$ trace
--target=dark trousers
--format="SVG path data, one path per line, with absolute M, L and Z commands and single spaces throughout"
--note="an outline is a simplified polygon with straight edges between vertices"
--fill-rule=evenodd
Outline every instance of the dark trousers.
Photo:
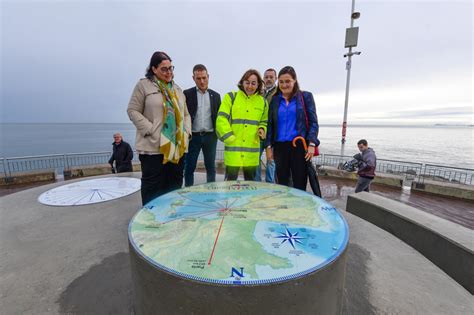
M 226 172 L 225 179 L 226 181 L 237 180 L 240 167 L 230 166 L 226 166 Z M 243 167 L 244 177 L 244 179 L 249 181 L 253 181 L 255 177 L 257 166 L 252 166 L 248 167 Z
M 307 181 L 307 173 L 305 157 L 305 151 L 302 144 L 298 141 L 296 148 L 293 147 L 291 142 L 275 142 L 273 146 L 273 153 L 276 166 L 276 177 L 279 184 L 289 186 L 290 175 L 293 182 L 293 187 L 302 190 L 306 191 Z
M 363 177 L 359 176 L 356 186 L 355 191 L 356 193 L 364 191 L 369 192 L 370 190 L 370 185 L 373 178 L 371 178 Z
M 142 204 L 144 205 L 155 198 L 173 190 L 181 188 L 183 183 L 184 156 L 180 159 L 178 164 L 171 163 L 163 164 L 163 154 L 155 155 L 148 155 L 140 154 L 139 159 L 141 163 L 142 176 L 141 181 L 141 188 Z
M 117 173 L 130 172 L 134 171 L 133 170 L 131 161 L 130 163 L 119 164 L 118 165 L 116 161 L 116 167 Z
M 186 154 L 185 165 L 185 187 L 192 186 L 194 183 L 194 172 L 196 168 L 197 162 L 201 148 L 204 156 L 204 162 L 206 170 L 207 178 L 207 182 L 215 182 L 216 174 L 215 159 L 216 155 L 217 137 L 215 132 L 207 132 L 205 133 L 193 133 L 192 138 L 189 144 L 188 154 Z

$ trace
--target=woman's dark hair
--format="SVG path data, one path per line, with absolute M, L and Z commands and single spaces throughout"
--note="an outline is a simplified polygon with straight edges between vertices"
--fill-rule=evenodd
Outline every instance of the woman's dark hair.
M 146 71 L 145 77 L 151 80 L 155 79 L 154 78 L 154 74 L 152 70 L 152 67 L 158 67 L 158 66 L 162 61 L 167 60 L 172 61 L 170 57 L 164 52 L 156 51 L 158 52 L 154 52 L 150 60 L 150 63 Z
M 257 70 L 253 69 L 250 69 L 246 71 L 240 80 L 238 84 L 238 88 L 241 90 L 245 92 L 243 85 L 243 82 L 248 79 L 251 75 L 255 75 L 257 77 L 258 85 L 257 89 L 255 93 L 261 95 L 263 95 L 263 91 L 264 83 L 260 74 Z
M 289 66 L 285 66 L 279 71 L 278 76 L 278 80 L 282 75 L 287 74 L 289 74 L 295 81 L 295 82 L 292 93 L 291 94 L 290 99 L 294 97 L 296 94 L 300 92 L 300 90 L 298 82 L 296 73 L 293 67 Z M 278 87 L 276 94 L 281 93 L 279 86 Z

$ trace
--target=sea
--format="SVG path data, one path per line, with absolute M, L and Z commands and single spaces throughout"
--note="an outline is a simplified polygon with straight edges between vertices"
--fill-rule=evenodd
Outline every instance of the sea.
M 474 126 L 449 126 L 445 125 L 419 126 L 349 125 L 347 129 L 345 155 L 353 155 L 357 153 L 357 140 L 366 139 L 375 151 L 379 159 L 385 159 L 412 162 L 416 162 L 474 169 Z M 124 140 L 134 146 L 135 138 L 135 126 L 130 123 L 71 123 L 51 124 L 0 124 L 0 157 L 14 157 L 58 154 L 111 151 L 114 133 L 119 132 L 123 135 Z M 319 138 L 321 142 L 320 153 L 339 155 L 341 150 L 341 127 L 337 125 L 320 125 Z M 222 142 L 218 142 L 218 148 L 223 148 Z

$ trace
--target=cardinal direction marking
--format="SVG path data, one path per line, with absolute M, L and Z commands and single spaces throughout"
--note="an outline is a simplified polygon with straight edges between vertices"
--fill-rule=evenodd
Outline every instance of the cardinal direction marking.
M 307 238 L 299 237 L 298 236 L 299 231 L 294 234 L 293 235 L 287 227 L 285 232 L 280 232 L 280 235 L 275 237 L 275 238 L 279 238 L 282 239 L 281 245 L 287 241 L 290 243 L 293 248 L 294 250 L 295 248 L 296 243 L 300 244 L 304 244 L 299 240 L 305 239 Z
M 240 267 L 240 273 L 236 268 L 232 267 L 231 270 L 231 277 L 235 277 L 234 272 L 238 277 L 243 278 L 244 276 L 244 268 L 242 267 Z

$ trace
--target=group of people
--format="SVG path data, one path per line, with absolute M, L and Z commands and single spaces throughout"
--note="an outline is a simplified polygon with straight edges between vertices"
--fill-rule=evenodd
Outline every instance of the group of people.
M 306 162 L 314 156 L 320 143 L 318 139 L 319 128 L 314 99 L 312 93 L 300 90 L 296 73 L 293 67 L 287 65 L 277 73 L 274 69 L 265 70 L 263 79 L 257 70 L 251 69 L 246 71 L 238 82 L 238 90 L 225 94 L 222 100 L 220 94 L 208 88 L 209 74 L 205 66 L 200 64 L 193 67 L 193 79 L 196 86 L 183 91 L 175 82 L 171 58 L 165 52 L 155 52 L 151 58 L 145 77 L 136 84 L 127 109 L 129 117 L 137 129 L 135 144 L 142 170 L 141 189 L 142 202 L 144 205 L 156 197 L 182 187 L 184 174 L 185 186 L 192 186 L 194 182 L 194 173 L 199 155 L 202 149 L 208 182 L 215 181 L 216 173 L 215 162 L 216 148 L 218 139 L 224 143 L 225 180 L 236 180 L 242 168 L 245 180 L 260 180 L 260 168 L 261 154 L 265 149 L 267 158 L 266 181 L 289 185 L 291 179 L 294 188 L 306 190 L 307 180 Z M 119 134 L 120 140 L 114 138 L 114 153 L 128 151 Z M 303 141 L 292 141 L 297 137 L 303 137 Z

